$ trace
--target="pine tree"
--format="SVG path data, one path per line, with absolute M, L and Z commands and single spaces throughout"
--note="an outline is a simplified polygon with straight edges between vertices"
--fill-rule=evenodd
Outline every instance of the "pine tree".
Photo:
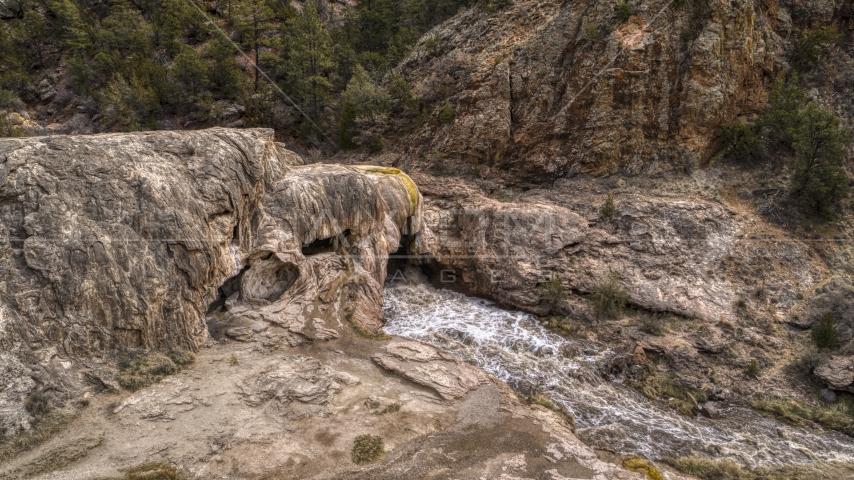
M 271 38 L 267 35 L 276 28 L 272 20 L 276 17 L 266 0 L 244 0 L 238 6 L 235 24 L 240 33 L 244 48 L 250 48 L 253 53 L 256 66 L 254 82 L 254 88 L 257 93 L 262 59 L 261 49 L 269 45 Z
M 286 63 L 291 82 L 298 98 L 309 103 L 309 109 L 315 122 L 321 121 L 321 114 L 323 109 L 331 100 L 331 91 L 332 85 L 329 79 L 329 74 L 336 68 L 331 37 L 319 17 L 315 0 L 307 0 L 300 15 L 296 16 L 288 25 L 289 43 L 288 59 Z
M 213 65 L 209 72 L 209 79 L 212 85 L 227 98 L 232 99 L 236 99 L 242 95 L 245 84 L 245 78 L 241 67 L 234 58 L 234 47 L 228 42 L 219 38 L 215 38 L 207 47 L 204 53 L 204 57 L 212 61 Z
M 172 65 L 170 71 L 172 78 L 189 90 L 192 97 L 194 97 L 199 93 L 199 89 L 208 84 L 208 66 L 197 52 L 191 46 L 183 45 L 180 52 L 175 57 Z
M 390 97 L 387 91 L 373 83 L 367 73 L 360 65 L 356 65 L 353 75 L 339 101 L 339 142 L 342 148 L 351 148 L 357 145 L 374 147 L 386 124 L 390 110 Z
M 802 199 L 817 209 L 826 217 L 832 217 L 834 204 L 849 194 L 849 179 L 843 167 L 847 156 L 845 145 L 851 142 L 851 134 L 840 127 L 839 120 L 836 116 L 820 108 L 814 102 L 809 102 L 799 113 L 798 127 L 793 133 L 793 144 L 794 154 L 790 158 L 789 164 L 792 170 L 791 189 L 793 195 Z
M 55 15 L 60 31 L 59 37 L 63 47 L 66 51 L 75 52 L 81 52 L 86 50 L 91 47 L 92 43 L 87 26 L 83 21 L 81 17 L 80 12 L 76 4 L 70 0 L 53 0 L 49 5 L 50 11 Z

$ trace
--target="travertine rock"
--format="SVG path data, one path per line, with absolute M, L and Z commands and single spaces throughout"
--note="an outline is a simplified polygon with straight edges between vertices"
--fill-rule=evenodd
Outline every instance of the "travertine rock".
M 34 371 L 40 385 L 59 397 L 71 395 L 86 380 L 112 385 L 108 372 L 99 367 L 115 349 L 197 349 L 208 337 L 206 314 L 221 317 L 226 335 L 244 341 L 252 340 L 261 320 L 285 326 L 290 332 L 286 343 L 297 344 L 307 338 L 322 340 L 336 338 L 343 318 L 375 333 L 382 324 L 382 290 L 388 253 L 397 250 L 403 234 L 414 241 L 420 229 L 421 196 L 410 179 L 395 169 L 348 168 L 324 165 L 302 166 L 300 158 L 274 142 L 272 129 L 234 130 L 216 128 L 202 131 L 42 137 L 0 140 L 0 349 Z M 7 402 L 10 423 L 25 429 L 27 416 L 20 405 L 34 385 L 21 383 L 20 392 L 0 392 L 0 402 Z
M 476 389 L 481 385 L 490 382 L 490 377 L 479 369 L 461 361 L 450 355 L 431 346 L 415 341 L 391 343 L 385 347 L 385 353 L 379 353 L 372 356 L 373 361 L 387 370 L 397 373 L 414 382 L 435 390 L 444 400 L 453 401 L 460 399 L 470 391 Z
M 349 374 L 336 372 L 331 368 L 322 364 L 316 359 L 302 355 L 291 355 L 284 358 L 256 377 L 245 380 L 242 388 L 247 402 L 251 405 L 258 405 L 270 399 L 276 399 L 282 402 L 288 402 L 294 399 L 304 403 L 319 405 L 325 405 L 330 401 L 335 392 L 339 391 L 342 387 L 341 383 L 352 385 L 358 383 L 358 379 Z

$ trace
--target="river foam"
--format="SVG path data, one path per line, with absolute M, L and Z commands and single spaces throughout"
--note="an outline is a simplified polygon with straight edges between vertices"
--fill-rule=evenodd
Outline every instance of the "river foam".
M 713 421 L 702 417 L 689 419 L 621 384 L 619 379 L 607 381 L 599 374 L 615 353 L 589 342 L 565 338 L 549 331 L 534 317 L 528 314 L 500 309 L 490 302 L 422 284 L 396 284 L 386 285 L 385 296 L 386 332 L 419 340 L 436 346 L 495 375 L 516 389 L 527 390 L 535 388 L 576 416 L 579 438 L 594 446 L 606 446 L 624 455 L 637 455 L 650 459 L 695 455 L 729 459 L 750 467 L 790 465 L 822 460 L 854 461 L 854 439 L 836 432 L 793 427 L 762 416 L 749 408 L 719 405 L 723 418 Z

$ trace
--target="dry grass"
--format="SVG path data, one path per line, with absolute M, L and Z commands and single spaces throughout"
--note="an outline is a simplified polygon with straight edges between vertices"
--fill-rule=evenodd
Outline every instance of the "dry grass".
M 191 364 L 195 361 L 194 353 L 185 351 L 180 352 L 174 351 L 167 355 L 160 352 L 152 352 L 142 355 L 124 351 L 119 357 L 119 372 L 115 378 L 123 388 L 134 391 L 159 381 L 165 377 L 179 372 L 185 367 Z
M 626 382 L 632 387 L 648 398 L 654 400 L 664 400 L 667 406 L 678 413 L 692 418 L 697 412 L 696 402 L 705 402 L 705 394 L 700 390 L 680 385 L 673 375 L 648 369 L 640 381 L 632 381 Z
M 12 438 L 0 443 L 0 465 L 19 453 L 30 449 L 47 441 L 72 421 L 75 416 L 70 414 L 62 413 L 51 413 L 36 421 L 32 429 Z
M 794 401 L 778 398 L 753 401 L 750 405 L 755 409 L 778 419 L 796 426 L 803 426 L 812 423 L 816 423 L 827 429 L 841 430 L 854 425 L 854 418 L 850 406 L 846 401 L 833 406 L 820 406 L 816 408 L 806 407 Z

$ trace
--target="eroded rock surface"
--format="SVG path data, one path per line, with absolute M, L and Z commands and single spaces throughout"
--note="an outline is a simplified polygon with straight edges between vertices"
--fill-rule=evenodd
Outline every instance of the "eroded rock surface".
M 850 392 L 854 392 L 854 357 L 850 356 L 832 356 L 828 361 L 815 368 L 814 374 L 831 388 L 837 390 L 845 390 Z
M 554 308 L 543 299 L 542 284 L 558 278 L 565 292 L 591 293 L 599 282 L 612 274 L 617 275 L 627 288 L 632 303 L 651 310 L 671 312 L 690 317 L 713 321 L 733 317 L 734 290 L 729 280 L 716 274 L 736 243 L 736 222 L 723 206 L 698 200 L 674 200 L 637 195 L 622 197 L 613 218 L 603 219 L 599 213 L 592 219 L 560 205 L 560 193 L 550 191 L 542 196 L 535 194 L 516 202 L 505 203 L 486 197 L 475 188 L 466 185 L 424 175 L 415 177 L 428 200 L 425 209 L 425 250 L 435 257 L 434 269 L 447 272 L 440 281 L 449 281 L 464 291 L 498 300 L 503 304 L 545 316 Z
M 37 380 L 0 393 L 0 402 L 10 412 L 2 420 L 10 435 L 29 425 L 22 403 L 36 383 L 56 397 L 69 398 L 87 382 L 114 386 L 109 367 L 111 354 L 120 349 L 163 349 L 196 350 L 208 340 L 208 321 L 212 320 L 228 338 L 249 342 L 270 325 L 282 325 L 286 330 L 262 337 L 272 345 L 338 338 L 344 321 L 372 333 L 382 326 L 382 291 L 388 254 L 398 250 L 402 239 L 415 246 L 421 223 L 421 197 L 411 180 L 398 170 L 321 165 L 303 166 L 300 158 L 274 142 L 272 129 L 234 130 L 217 128 L 201 131 L 42 137 L 0 140 L 0 350 L 22 362 L 9 370 Z
M 489 376 L 482 371 L 432 346 L 413 341 L 389 343 L 385 348 L 385 353 L 379 353 L 372 356 L 372 360 L 385 369 L 397 373 L 414 382 L 434 390 L 445 400 L 452 401 L 457 400 L 464 396 L 470 391 L 489 381 Z

